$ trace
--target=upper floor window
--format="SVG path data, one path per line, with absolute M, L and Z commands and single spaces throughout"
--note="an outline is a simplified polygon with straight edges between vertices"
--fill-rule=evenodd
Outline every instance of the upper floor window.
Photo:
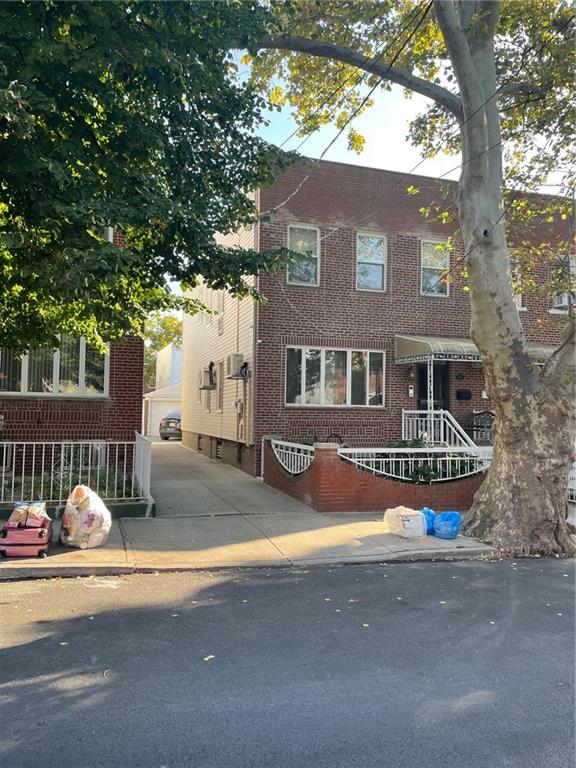
M 432 296 L 449 296 L 449 286 L 446 277 L 450 267 L 450 257 L 445 243 L 423 240 L 421 243 L 421 294 Z
M 358 290 L 386 291 L 387 269 L 387 240 L 385 236 L 366 233 L 357 233 L 357 276 L 356 285 Z
M 576 279 L 576 254 L 571 254 L 567 262 L 557 267 L 557 276 L 561 282 L 566 282 L 573 284 Z M 576 304 L 576 292 L 567 291 L 552 297 L 550 305 L 550 309 L 559 312 L 567 312 L 570 303 Z
M 290 225 L 288 229 L 288 249 L 302 255 L 288 266 L 287 275 L 288 284 L 315 286 L 319 285 L 319 230 L 314 227 L 295 225 Z
M 295 347 L 288 347 L 286 353 L 286 380 L 285 401 L 287 405 L 324 406 L 384 406 L 385 353 L 381 351 Z
M 107 356 L 101 354 L 87 345 L 84 340 L 66 335 L 62 335 L 59 349 L 42 348 L 30 351 L 21 357 L 16 356 L 10 349 L 0 348 L 0 392 L 28 394 L 75 395 L 102 395 L 107 393 Z

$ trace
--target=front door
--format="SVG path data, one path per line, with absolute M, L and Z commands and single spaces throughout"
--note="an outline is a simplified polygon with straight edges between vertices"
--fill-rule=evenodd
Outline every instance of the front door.
M 444 409 L 448 410 L 449 406 L 448 387 L 448 364 L 445 362 L 434 362 L 433 371 L 433 386 L 434 410 Z M 418 366 L 417 390 L 418 406 L 418 410 L 428 410 L 427 378 L 427 363 L 419 363 Z

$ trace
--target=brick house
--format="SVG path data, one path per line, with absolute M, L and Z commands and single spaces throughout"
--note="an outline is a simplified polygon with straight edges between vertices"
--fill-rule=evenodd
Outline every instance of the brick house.
M 135 336 L 109 346 L 109 354 L 101 355 L 86 345 L 83 339 L 63 337 L 60 349 L 55 352 L 46 350 L 31 351 L 20 360 L 7 349 L 0 349 L 0 422 L 2 426 L 2 438 L 9 441 L 48 442 L 66 440 L 96 440 L 129 441 L 134 440 L 134 432 L 141 429 L 143 381 L 143 341 Z
M 24 442 L 78 441 L 89 440 L 131 441 L 142 426 L 143 367 L 144 357 L 143 339 L 128 337 L 122 342 L 110 344 L 108 354 L 102 355 L 87 345 L 83 339 L 63 335 L 59 349 L 55 351 L 47 349 L 33 350 L 21 358 L 16 357 L 9 349 L 0 348 L 0 439 Z M 123 245 L 124 238 L 121 232 L 108 226 L 104 236 L 116 245 Z
M 455 241 L 449 250 L 443 247 L 457 226 L 423 218 L 420 208 L 431 205 L 447 206 L 440 187 L 454 191 L 455 183 L 332 162 L 321 162 L 310 168 L 294 165 L 270 189 L 259 190 L 255 199 L 260 212 L 272 212 L 257 228 L 224 238 L 228 244 L 267 250 L 287 246 L 305 255 L 281 274 L 258 276 L 257 285 L 267 302 L 259 304 L 200 287 L 192 293 L 213 309 L 213 314 L 201 313 L 184 320 L 182 411 L 183 443 L 256 474 L 260 473 L 262 436 L 273 434 L 288 440 L 339 438 L 351 446 L 376 447 L 400 438 L 403 410 L 446 409 L 467 429 L 475 412 L 490 409 L 477 350 L 469 338 L 469 300 L 459 262 L 463 246 Z M 533 357 L 541 363 L 559 340 L 557 321 L 565 309 L 562 296 L 552 303 L 538 292 L 518 296 L 521 316 Z M 545 224 L 537 236 L 551 241 L 560 234 Z M 548 269 L 543 264 L 538 277 L 546 282 Z M 450 281 L 443 280 L 444 270 L 450 270 Z M 407 195 L 409 185 L 419 192 Z

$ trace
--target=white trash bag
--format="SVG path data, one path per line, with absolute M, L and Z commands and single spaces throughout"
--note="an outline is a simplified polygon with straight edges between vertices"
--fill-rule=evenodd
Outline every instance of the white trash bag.
M 427 523 L 426 518 L 422 512 L 402 506 L 385 510 L 383 521 L 386 525 L 386 532 L 406 538 L 412 538 L 427 536 Z
M 62 545 L 83 549 L 98 547 L 106 543 L 112 524 L 111 514 L 100 497 L 88 487 L 83 485 L 77 485 L 68 497 L 62 518 L 59 540 Z

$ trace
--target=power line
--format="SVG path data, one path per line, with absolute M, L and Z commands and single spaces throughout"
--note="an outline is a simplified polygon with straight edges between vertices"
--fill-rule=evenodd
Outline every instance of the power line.
M 380 79 L 372 88 L 359 106 L 339 130 L 335 136 L 317 159 L 312 162 L 312 167 L 303 179 L 299 183 L 292 193 L 279 205 L 274 206 L 274 210 L 280 208 L 287 204 L 300 190 L 312 173 L 315 167 L 317 167 L 330 148 L 341 135 L 351 121 L 363 107 L 371 96 L 374 91 L 380 84 Z M 432 0 L 429 1 L 425 9 L 416 26 L 388 64 L 388 70 L 390 70 L 403 51 L 422 24 L 432 6 Z M 271 209 L 260 215 L 269 213 Z
M 415 18 L 424 3 L 420 3 L 408 14 L 393 40 L 387 45 L 383 42 L 381 52 L 376 51 L 376 55 L 368 54 L 362 62 L 354 67 L 354 72 L 346 77 L 344 81 L 337 86 L 309 116 L 279 145 L 280 150 L 294 136 L 299 133 L 302 129 L 322 108 L 328 104 L 331 100 L 345 85 L 349 81 L 356 76 L 356 70 L 361 69 L 368 61 L 372 59 L 376 62 L 384 56 L 390 49 L 398 37 L 405 31 Z M 369 76 L 370 72 L 364 72 L 357 83 L 347 90 L 347 91 L 337 103 L 336 108 L 340 107 L 353 90 L 361 84 L 363 80 Z M 309 134 L 304 140 L 294 151 L 299 151 L 301 147 L 310 137 Z

